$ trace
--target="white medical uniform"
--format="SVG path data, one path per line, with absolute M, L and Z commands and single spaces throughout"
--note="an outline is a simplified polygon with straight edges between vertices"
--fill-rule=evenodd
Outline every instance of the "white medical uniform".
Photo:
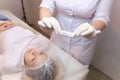
M 110 11 L 112 4 L 113 0 L 42 0 L 42 4 L 41 2 L 40 7 L 45 7 L 49 9 L 53 13 L 55 9 L 55 7 L 58 11 L 58 15 L 57 13 L 56 18 L 59 22 L 62 30 L 65 30 L 71 32 L 75 31 L 78 26 L 83 23 L 87 22 L 91 24 L 94 20 L 101 20 L 105 22 L 106 25 L 109 20 L 109 17 Z M 89 65 L 92 58 L 94 54 L 95 45 L 96 41 L 96 38 L 92 39 L 86 39 L 83 37 L 79 37 L 71 38 L 55 34 L 55 32 L 53 32 L 51 38 L 52 41 L 61 48 L 70 54 L 79 61 L 85 64 Z

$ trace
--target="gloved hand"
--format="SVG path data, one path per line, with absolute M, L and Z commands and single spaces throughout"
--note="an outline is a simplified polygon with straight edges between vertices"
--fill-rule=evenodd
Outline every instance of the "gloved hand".
M 61 30 L 60 26 L 57 20 L 53 17 L 48 17 L 50 18 L 44 18 L 40 21 L 38 21 L 38 24 L 43 27 L 53 28 L 55 30 L 56 34 L 60 34 Z
M 73 32 L 74 36 L 82 36 L 89 39 L 96 37 L 97 35 L 101 33 L 101 31 L 100 30 L 96 30 L 93 26 L 88 23 L 84 23 L 82 24 Z

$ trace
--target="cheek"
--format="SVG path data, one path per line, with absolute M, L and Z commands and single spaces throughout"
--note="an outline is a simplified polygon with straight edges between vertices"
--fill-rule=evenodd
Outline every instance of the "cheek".
M 39 65 L 41 61 L 39 57 L 37 56 L 34 61 L 33 64 L 34 67 Z
M 32 65 L 31 63 L 32 57 L 32 56 L 26 55 L 25 58 L 25 64 L 29 67 L 33 66 Z
M 34 66 L 38 66 L 45 63 L 48 58 L 46 55 L 39 55 L 38 57 L 37 55 L 35 62 L 34 61 Z

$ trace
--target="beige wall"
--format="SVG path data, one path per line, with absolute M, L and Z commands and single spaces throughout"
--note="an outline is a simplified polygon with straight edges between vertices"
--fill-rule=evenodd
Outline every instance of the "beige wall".
M 5 9 L 10 11 L 18 17 L 21 18 L 23 17 L 23 14 L 21 4 L 21 0 L 0 0 L 0 9 Z
M 39 17 L 39 5 L 41 1 L 42 0 L 24 0 L 24 5 L 25 9 L 26 17 L 28 21 L 31 25 L 38 26 L 37 21 L 38 23 Z
M 109 25 L 108 25 L 106 29 L 100 37 L 97 44 L 96 48 L 96 52 L 94 53 L 96 53 L 93 59 L 92 64 L 93 65 L 101 71 L 108 75 L 108 76 L 112 78 L 112 80 L 120 80 L 120 9 L 119 11 L 120 6 L 119 3 L 120 5 L 120 0 L 114 0 L 113 9 L 112 7 L 111 21 Z

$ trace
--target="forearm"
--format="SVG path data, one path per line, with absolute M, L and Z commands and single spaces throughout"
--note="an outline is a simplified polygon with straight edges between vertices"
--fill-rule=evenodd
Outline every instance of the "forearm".
M 52 17 L 52 14 L 48 8 L 41 7 L 39 13 L 39 17 L 41 21 L 44 17 L 45 18 Z M 41 27 L 41 30 L 45 32 L 50 36 L 53 30 L 52 28 L 45 27 Z
M 47 18 L 47 17 L 51 17 L 52 15 L 52 14 L 48 8 L 41 7 L 39 13 L 39 15 L 40 19 Z
M 97 20 L 93 22 L 92 25 L 96 30 L 99 30 L 103 31 L 105 29 L 106 25 L 103 21 L 99 20 Z

